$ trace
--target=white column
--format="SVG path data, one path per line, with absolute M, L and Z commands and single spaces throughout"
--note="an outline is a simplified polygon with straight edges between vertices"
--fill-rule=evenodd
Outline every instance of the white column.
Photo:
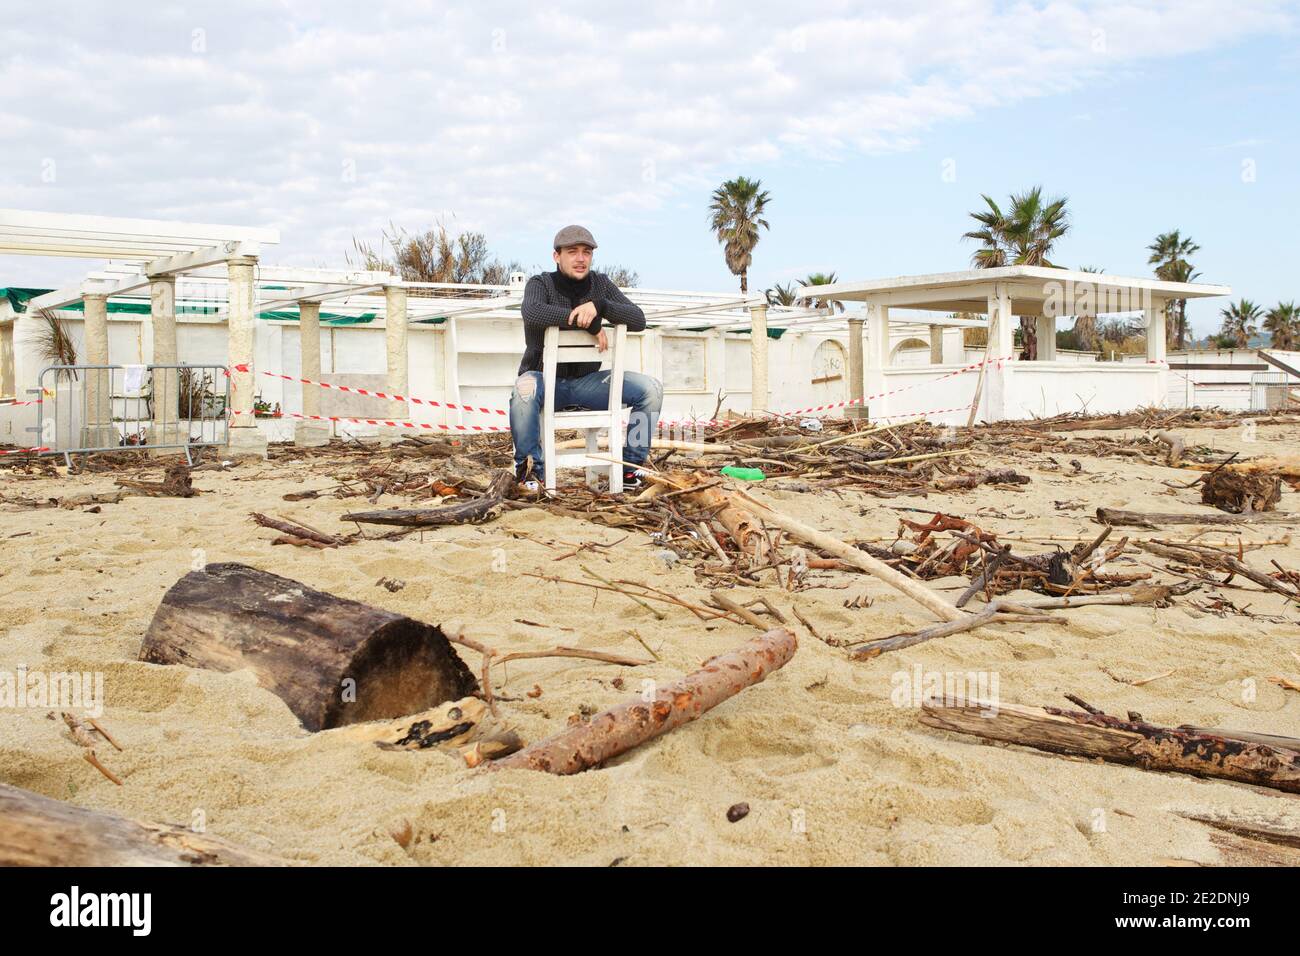
M 882 302 L 868 302 L 864 371 L 865 393 L 878 395 L 886 391 L 884 372 L 889 365 L 890 347 L 889 308 Z M 870 400 L 871 417 L 879 419 L 886 417 L 888 409 L 887 398 L 881 397 Z
M 254 397 L 256 389 L 254 374 L 255 299 L 254 279 L 256 257 L 237 257 L 227 261 L 228 277 L 228 306 L 227 313 L 228 359 L 231 386 L 230 397 L 229 448 L 232 454 L 265 456 L 267 443 L 258 428 L 254 412 Z M 248 371 L 239 371 L 235 366 L 244 366 Z
M 1146 359 L 1151 362 L 1165 362 L 1167 357 L 1166 330 L 1166 301 L 1161 299 L 1153 299 L 1146 303 L 1143 310 L 1146 328 Z
M 117 444 L 111 424 L 111 396 L 112 376 L 108 370 L 87 370 L 85 377 L 85 412 L 83 424 L 83 440 L 85 447 L 103 447 Z M 107 366 L 109 361 L 107 318 L 107 296 L 102 294 L 84 294 L 84 312 L 85 364 Z
M 944 360 L 943 351 L 943 336 L 944 326 L 930 325 L 929 330 L 930 352 L 930 364 L 943 364 Z
M 1055 317 L 1051 315 L 1041 315 L 1036 317 L 1037 361 L 1056 361 L 1056 336 Z
M 990 421 L 1006 420 L 1010 411 L 1013 373 L 1015 363 L 1014 338 L 1015 318 L 1012 314 L 1011 300 L 1005 285 L 998 283 L 994 295 L 988 297 L 987 304 L 990 324 L 986 357 L 989 361 L 985 373 L 985 391 L 987 395 L 986 418 Z
M 14 344 L 14 333 L 17 322 L 10 322 L 0 325 L 0 398 L 19 398 L 24 397 L 16 395 L 16 356 Z
M 862 399 L 866 393 L 864 389 L 864 356 L 863 352 L 864 320 L 860 318 L 848 318 L 848 398 L 856 403 L 847 407 L 846 418 L 865 419 L 869 416 Z
M 1147 326 L 1146 333 L 1146 358 L 1149 363 L 1156 363 L 1155 392 L 1151 399 L 1153 404 L 1161 407 L 1167 404 L 1168 375 L 1166 329 L 1167 315 L 1166 311 L 1168 303 L 1162 299 L 1152 299 L 1144 303 L 1144 319 Z
M 299 328 L 301 377 L 316 382 L 322 381 L 321 368 L 320 302 L 302 301 L 299 305 L 300 324 Z M 295 445 L 313 446 L 326 444 L 329 439 L 330 429 L 327 423 L 300 419 L 295 425 Z M 302 415 L 321 415 L 321 387 L 303 383 L 302 388 Z
M 751 320 L 751 411 L 756 414 L 768 410 L 768 350 L 767 327 L 767 306 L 763 304 L 750 308 Z
M 150 362 L 154 365 L 174 365 L 178 362 L 175 306 L 176 276 L 154 276 L 150 283 L 150 320 L 152 327 L 152 346 Z M 179 372 L 171 369 L 155 369 L 152 375 L 153 399 L 153 444 L 168 444 L 182 441 L 184 430 L 179 424 Z
M 407 292 L 404 287 L 396 285 L 385 286 L 385 314 L 387 357 L 387 391 L 405 396 L 408 392 L 409 380 L 408 326 Z M 389 405 L 389 418 L 404 419 L 409 416 L 409 405 L 403 401 L 391 401 Z

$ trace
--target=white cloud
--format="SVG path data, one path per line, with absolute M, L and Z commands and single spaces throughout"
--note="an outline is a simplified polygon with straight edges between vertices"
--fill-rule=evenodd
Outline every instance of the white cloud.
M 373 237 L 389 220 L 416 228 L 454 210 L 462 227 L 485 229 L 494 240 L 547 232 L 559 219 L 617 220 L 649 216 L 741 165 L 808 155 L 827 157 L 915 148 L 933 125 L 1141 69 L 1146 60 L 1187 54 L 1290 28 L 1290 13 L 1280 4 L 1054 2 L 1043 6 L 955 0 L 908 6 L 812 0 L 793 5 L 681 0 L 655 5 L 653 20 L 640 5 L 577 12 L 522 3 L 232 3 L 96 7 L 55 1 L 26 9 L 0 51 L 0 114 L 7 136 L 0 205 L 99 214 L 277 225 L 284 243 L 267 258 L 287 262 L 340 262 L 353 234 Z M 55 161 L 55 181 L 41 180 L 49 159 Z

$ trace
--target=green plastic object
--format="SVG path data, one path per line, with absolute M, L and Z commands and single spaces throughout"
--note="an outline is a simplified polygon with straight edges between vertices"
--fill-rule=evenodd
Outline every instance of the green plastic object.
M 721 469 L 722 474 L 742 480 L 747 481 L 762 481 L 766 477 L 762 470 L 757 468 L 750 468 L 731 466 L 726 466 Z

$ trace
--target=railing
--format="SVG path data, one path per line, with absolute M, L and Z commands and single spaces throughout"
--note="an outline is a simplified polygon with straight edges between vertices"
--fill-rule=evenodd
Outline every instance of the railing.
M 225 367 L 214 365 L 200 366 L 178 365 L 52 365 L 42 370 L 32 395 L 36 402 L 36 426 L 28 430 L 36 435 L 43 454 L 61 454 L 72 468 L 72 455 L 146 449 L 181 449 L 192 464 L 194 448 L 227 445 L 230 380 Z

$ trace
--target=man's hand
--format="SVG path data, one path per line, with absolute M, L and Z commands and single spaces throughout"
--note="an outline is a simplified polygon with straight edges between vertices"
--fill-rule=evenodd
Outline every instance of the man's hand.
M 605 329 L 602 328 L 597 334 L 596 337 L 597 348 L 598 352 L 604 352 L 609 348 L 608 339 Z
M 568 317 L 568 324 L 571 326 L 575 325 L 584 329 L 590 326 L 597 316 L 596 306 L 593 303 L 589 302 L 578 306 L 571 311 Z

